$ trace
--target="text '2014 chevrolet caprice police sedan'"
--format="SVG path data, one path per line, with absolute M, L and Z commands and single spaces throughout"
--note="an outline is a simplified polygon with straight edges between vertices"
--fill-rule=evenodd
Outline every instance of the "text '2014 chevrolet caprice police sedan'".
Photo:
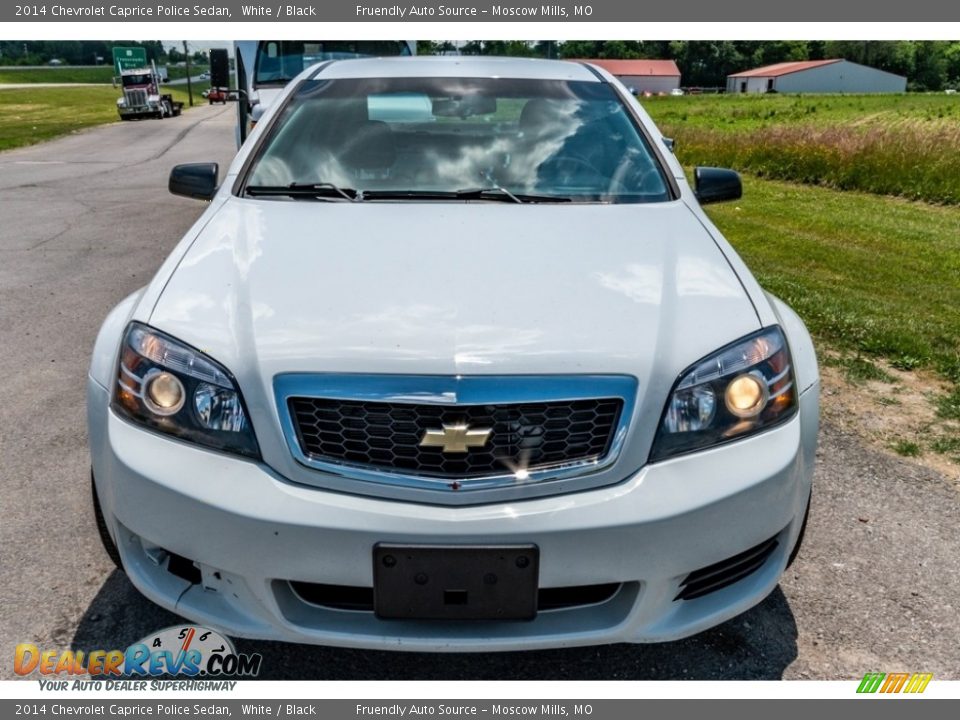
M 88 386 L 95 507 L 104 545 L 140 591 L 163 607 L 234 636 L 372 648 L 477 651 L 669 640 L 694 634 L 745 611 L 768 595 L 800 544 L 810 495 L 818 419 L 818 370 L 810 337 L 795 313 L 762 290 L 699 204 L 740 197 L 740 179 L 731 171 L 698 167 L 693 189 L 648 115 L 611 75 L 580 63 L 505 59 L 418 58 L 335 61 L 312 67 L 292 82 L 243 147 L 220 184 L 215 164 L 180 165 L 170 174 L 171 191 L 211 202 L 147 287 L 120 303 L 107 319 L 96 342 Z

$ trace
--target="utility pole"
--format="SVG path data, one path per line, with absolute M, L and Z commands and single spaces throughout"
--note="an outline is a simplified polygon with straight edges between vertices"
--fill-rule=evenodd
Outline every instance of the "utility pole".
M 186 71 L 189 107 L 193 107 L 192 84 L 191 78 L 190 59 L 188 47 L 188 42 L 184 39 L 183 44 L 184 52 L 186 60 Z

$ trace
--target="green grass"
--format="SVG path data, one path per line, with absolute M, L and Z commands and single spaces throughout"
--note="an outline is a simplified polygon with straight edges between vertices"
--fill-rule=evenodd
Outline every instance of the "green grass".
M 943 395 L 937 398 L 937 415 L 943 419 L 954 420 L 960 420 L 960 385 L 949 394 Z
M 859 96 L 733 95 L 650 98 L 643 102 L 666 136 L 675 138 L 678 158 L 686 165 L 719 165 L 749 172 L 758 176 L 949 204 L 960 204 L 960 96 L 916 94 Z
M 49 83 L 88 83 L 111 84 L 113 79 L 114 73 L 112 66 L 89 67 L 61 67 L 18 69 L 14 67 L 0 67 L 0 84 Z M 168 66 L 168 76 L 172 80 L 186 77 L 186 68 L 178 66 Z M 191 76 L 197 76 L 210 70 L 208 66 L 200 65 L 191 65 Z
M 935 206 L 854 192 L 846 192 L 759 179 L 744 177 L 744 197 L 738 202 L 708 206 L 708 213 L 747 262 L 761 284 L 795 308 L 818 339 L 839 350 L 866 357 L 874 356 L 907 363 L 913 369 L 930 367 L 960 385 L 960 208 Z M 960 394 L 953 394 L 941 401 L 941 414 L 948 418 L 960 413 Z M 859 376 L 872 374 L 869 367 L 860 362 L 850 372 Z
M 117 120 L 116 100 L 119 92 L 108 86 L 103 88 L 95 87 L 18 89 L 0 90 L 0 149 L 9 149 L 44 141 L 80 129 Z
M 111 87 L 82 87 L 15 89 L 0 90 L 0 151 L 45 141 L 84 128 L 119 120 L 116 108 L 116 100 L 119 96 L 119 90 Z M 200 93 L 210 85 L 206 82 L 194 84 L 194 104 L 206 104 Z M 187 96 L 186 88 L 177 86 L 168 89 L 175 99 L 186 103 Z
M 61 67 L 16 69 L 11 67 L 0 67 L 0 84 L 43 83 L 97 83 L 110 84 L 114 73 L 112 66 L 100 66 L 98 67 Z
M 903 440 L 899 440 L 890 447 L 899 455 L 907 457 L 918 457 L 922 451 L 920 445 L 914 442 Z
M 862 383 L 870 380 L 892 383 L 895 379 L 888 373 L 869 360 L 859 355 L 836 358 L 826 357 L 820 361 L 824 364 L 841 368 L 847 380 L 852 383 Z
M 953 436 L 951 437 L 939 437 L 932 442 L 931 447 L 936 453 L 943 454 L 956 453 L 960 454 L 960 436 Z
M 641 102 L 661 127 L 719 130 L 735 134 L 742 132 L 789 125 L 801 125 L 825 128 L 854 123 L 891 125 L 906 122 L 940 123 L 946 121 L 960 122 L 960 95 L 918 94 L 896 95 L 789 95 L 785 94 L 753 95 L 732 94 L 645 98 Z

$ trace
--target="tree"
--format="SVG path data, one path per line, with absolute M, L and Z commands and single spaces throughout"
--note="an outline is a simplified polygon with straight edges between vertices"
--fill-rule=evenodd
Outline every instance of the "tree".
M 747 67 L 751 63 L 740 52 L 735 43 L 728 41 L 676 41 L 671 44 L 671 52 L 680 69 L 683 84 L 689 86 L 720 87 L 726 85 L 726 76 Z
M 948 80 L 947 57 L 946 53 L 949 48 L 949 43 L 940 41 L 914 43 L 914 69 L 913 74 L 910 78 L 914 89 L 931 91 L 940 90 L 944 87 Z

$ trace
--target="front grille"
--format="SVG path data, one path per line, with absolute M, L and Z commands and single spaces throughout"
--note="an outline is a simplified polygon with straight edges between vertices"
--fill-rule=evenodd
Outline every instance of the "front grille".
M 456 479 L 499 475 L 602 458 L 609 450 L 623 405 L 623 399 L 595 399 L 512 404 L 459 405 L 454 406 L 353 401 L 315 398 L 292 397 L 289 405 L 301 450 L 309 459 L 357 465 L 409 474 Z M 472 429 L 491 429 L 491 433 L 483 447 L 472 447 L 464 452 L 444 452 L 442 447 L 419 446 L 426 432 L 465 423 Z
M 147 103 L 147 92 L 141 89 L 125 90 L 126 102 L 129 107 L 144 107 Z
M 775 537 L 737 555 L 704 568 L 699 569 L 689 574 L 681 584 L 681 590 L 674 600 L 691 600 L 708 594 L 729 586 L 753 573 L 763 565 L 777 547 L 778 541 Z
M 333 609 L 367 612 L 374 612 L 374 593 L 372 587 L 333 585 L 290 581 L 290 586 L 298 597 L 307 603 Z M 610 600 L 622 586 L 619 582 L 606 584 L 552 588 L 541 588 L 538 592 L 538 611 L 557 610 L 599 604 Z

